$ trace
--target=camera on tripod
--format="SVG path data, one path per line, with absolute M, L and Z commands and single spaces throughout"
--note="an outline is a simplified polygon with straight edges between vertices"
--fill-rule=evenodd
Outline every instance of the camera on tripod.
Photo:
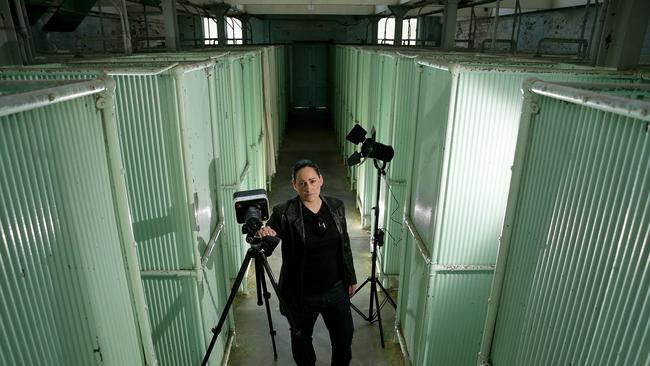
M 256 283 L 258 299 L 258 305 L 265 304 L 275 360 L 277 358 L 277 350 L 275 340 L 276 331 L 273 326 L 269 301 L 271 295 L 267 288 L 265 274 L 268 278 L 281 304 L 285 303 L 279 293 L 278 285 L 266 257 L 272 253 L 274 247 L 280 243 L 280 238 L 273 236 L 267 236 L 263 238 L 257 237 L 256 234 L 263 225 L 263 221 L 269 220 L 269 205 L 265 189 L 255 189 L 244 191 L 235 192 L 233 196 L 237 223 L 242 224 L 242 233 L 246 235 L 246 241 L 250 244 L 239 270 L 226 303 L 217 324 L 212 330 L 213 335 L 205 354 L 201 365 L 206 366 L 218 336 L 225 322 L 230 308 L 247 271 L 249 265 L 252 259 L 255 265 Z M 296 334 L 300 334 L 300 330 L 296 326 L 293 315 L 288 310 L 286 315 L 292 330 Z
M 247 235 L 246 241 L 252 244 L 255 239 L 256 232 L 263 226 L 263 221 L 269 220 L 269 207 L 267 195 L 265 189 L 254 189 L 245 191 L 235 192 L 233 195 L 237 222 L 242 225 L 242 233 Z

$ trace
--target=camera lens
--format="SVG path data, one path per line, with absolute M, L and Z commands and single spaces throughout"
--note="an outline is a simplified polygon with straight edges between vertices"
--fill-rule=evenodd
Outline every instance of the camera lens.
M 262 221 L 262 217 L 261 210 L 256 206 L 249 206 L 246 210 L 244 214 L 244 225 L 248 233 L 253 234 L 259 230 L 263 225 Z

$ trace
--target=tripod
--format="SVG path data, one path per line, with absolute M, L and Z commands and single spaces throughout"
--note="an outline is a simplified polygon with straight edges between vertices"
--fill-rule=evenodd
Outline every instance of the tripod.
M 377 249 L 383 245 L 384 238 L 384 234 L 383 230 L 379 229 L 379 206 L 381 182 L 381 176 L 386 174 L 385 170 L 387 163 L 383 161 L 380 166 L 377 159 L 373 159 L 373 163 L 377 171 L 377 188 L 374 212 L 373 246 L 372 259 L 372 268 L 370 276 L 356 289 L 355 294 L 359 292 L 367 283 L 370 283 L 370 297 L 368 314 L 367 316 L 358 309 L 355 305 L 351 304 L 351 307 L 365 320 L 371 323 L 378 321 L 379 325 L 381 345 L 384 349 L 384 344 L 383 329 L 381 319 L 381 310 L 388 300 L 395 309 L 396 304 L 387 291 L 376 276 Z M 385 297 L 381 303 L 379 303 L 377 285 L 384 292 Z M 373 305 L 376 305 L 376 312 L 373 312 Z
M 265 271 L 280 302 L 284 303 L 279 293 L 278 286 L 266 257 L 263 245 L 265 241 L 276 240 L 280 239 L 268 236 L 262 239 L 254 237 L 249 233 L 245 240 L 251 244 L 246 254 L 235 281 L 232 287 L 231 292 L 217 324 L 212 330 L 213 335 L 210 343 L 202 362 L 202 366 L 207 365 L 208 360 L 219 334 L 226 319 L 231 306 L 243 279 L 251 259 L 254 259 L 255 267 L 257 295 L 258 299 L 257 303 L 260 307 L 263 303 L 262 296 L 264 299 L 272 342 L 274 355 L 277 360 L 277 352 L 275 340 L 276 332 L 273 327 L 269 301 L 271 294 L 268 292 L 265 277 Z M 295 322 L 289 311 L 285 312 L 293 333 L 299 334 L 299 332 L 294 326 Z

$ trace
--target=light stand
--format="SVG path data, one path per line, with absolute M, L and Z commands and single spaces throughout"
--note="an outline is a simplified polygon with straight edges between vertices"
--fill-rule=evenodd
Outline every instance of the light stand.
M 245 240 L 251 244 L 246 254 L 235 281 L 232 287 L 231 292 L 217 324 L 212 330 L 213 335 L 210 343 L 202 361 L 202 366 L 206 365 L 219 334 L 227 317 L 228 312 L 231 306 L 243 279 L 251 259 L 255 260 L 256 284 L 258 300 L 257 305 L 262 306 L 262 294 L 264 299 L 271 337 L 273 346 L 274 358 L 277 359 L 277 352 L 275 340 L 276 331 L 274 330 L 271 315 L 269 301 L 271 294 L 268 292 L 265 277 L 265 272 L 268 276 L 272 286 L 281 304 L 285 304 L 284 303 L 279 291 L 278 286 L 266 257 L 263 244 L 267 241 L 272 240 L 280 240 L 274 237 L 256 238 L 249 234 Z M 300 331 L 294 327 L 295 323 L 292 315 L 287 308 L 286 314 L 292 333 L 299 335 Z
M 376 271 L 377 253 L 379 249 L 383 244 L 384 236 L 383 230 L 379 229 L 379 206 L 381 183 L 381 177 L 386 174 L 386 166 L 392 159 L 394 155 L 394 150 L 391 146 L 380 143 L 376 141 L 376 132 L 373 126 L 370 137 L 367 137 L 367 132 L 357 123 L 346 136 L 346 140 L 360 146 L 360 151 L 355 151 L 347 160 L 348 166 L 352 166 L 362 163 L 362 158 L 366 159 L 369 158 L 373 159 L 374 166 L 377 170 L 377 186 L 374 213 L 375 218 L 373 232 L 372 270 L 370 276 L 356 289 L 355 294 L 359 292 L 367 283 L 370 283 L 370 298 L 368 316 L 361 312 L 355 305 L 351 304 L 352 308 L 365 320 L 371 323 L 378 321 L 379 325 L 381 345 L 384 348 L 383 328 L 381 320 L 381 310 L 388 300 L 395 309 L 396 304 L 382 284 L 378 281 Z M 385 297 L 381 304 L 379 303 L 377 285 L 384 292 Z M 376 312 L 372 311 L 376 305 Z
M 371 323 L 378 321 L 379 325 L 381 345 L 384 348 L 383 326 L 381 320 L 381 310 L 388 300 L 395 309 L 397 305 L 388 292 L 377 278 L 376 271 L 377 253 L 379 249 L 383 244 L 384 236 L 383 230 L 379 229 L 379 206 L 381 182 L 381 177 L 386 174 L 385 169 L 388 163 L 385 160 L 380 163 L 378 159 L 373 159 L 373 163 L 377 171 L 377 188 L 374 211 L 374 215 L 375 219 L 374 223 L 373 236 L 372 268 L 370 276 L 355 290 L 355 295 L 368 283 L 370 283 L 370 297 L 368 315 L 366 315 L 353 304 L 351 306 L 363 319 Z M 381 304 L 379 303 L 377 285 L 384 292 L 385 297 Z M 373 312 L 373 306 L 376 306 L 376 312 Z

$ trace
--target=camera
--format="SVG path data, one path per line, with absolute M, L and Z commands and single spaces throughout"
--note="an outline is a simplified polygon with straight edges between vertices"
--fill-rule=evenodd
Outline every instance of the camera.
M 242 225 L 242 233 L 252 237 L 263 225 L 263 221 L 269 220 L 269 205 L 266 190 L 262 189 L 251 190 L 235 192 L 233 196 L 237 222 Z

